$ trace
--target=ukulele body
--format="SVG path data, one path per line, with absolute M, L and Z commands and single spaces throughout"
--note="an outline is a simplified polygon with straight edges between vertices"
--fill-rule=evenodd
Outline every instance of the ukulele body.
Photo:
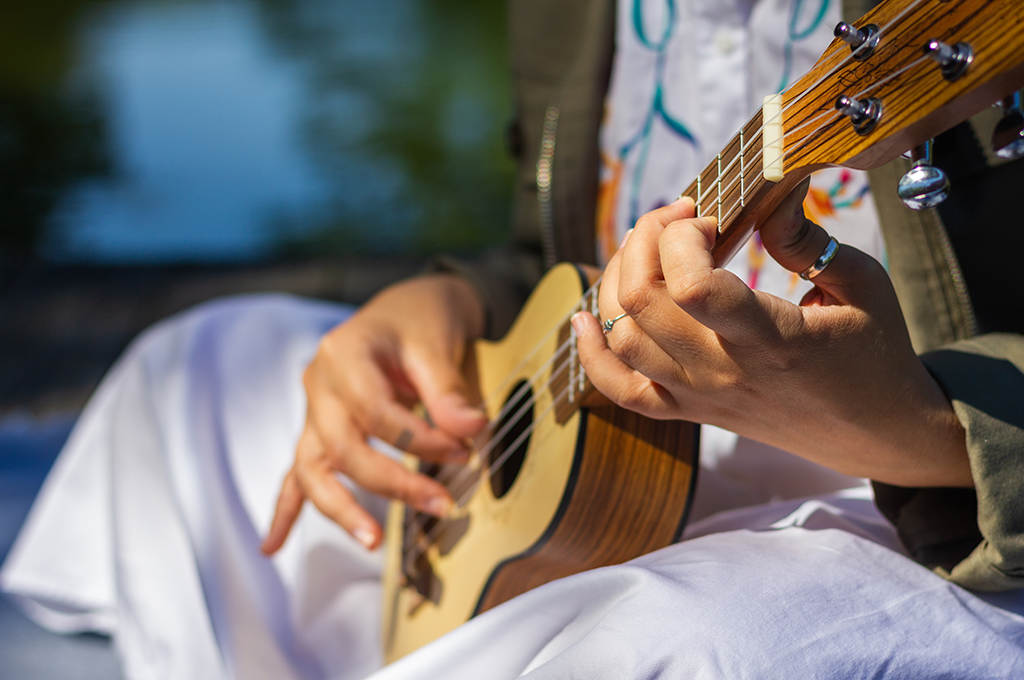
M 467 375 L 485 399 L 489 418 L 500 421 L 489 436 L 502 443 L 495 447 L 478 441 L 482 455 L 467 466 L 424 466 L 440 480 L 447 479 L 458 508 L 441 523 L 392 502 L 387 523 L 383 635 L 386 661 L 390 662 L 445 634 L 475 615 L 552 580 L 597 567 L 620 563 L 675 542 L 682 531 L 695 482 L 698 428 L 689 422 L 652 420 L 609 404 L 581 408 L 593 391 L 578 373 L 559 369 L 568 363 L 578 368 L 567 319 L 589 285 L 582 270 L 565 263 L 553 269 L 536 288 L 507 336 L 497 343 L 478 341 L 467 361 Z M 503 420 L 498 411 L 508 404 Z

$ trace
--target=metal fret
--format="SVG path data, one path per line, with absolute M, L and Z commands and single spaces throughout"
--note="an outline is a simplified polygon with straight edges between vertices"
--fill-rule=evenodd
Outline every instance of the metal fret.
M 701 214 L 701 175 L 699 172 L 696 181 L 696 188 L 695 209 L 695 215 L 700 218 Z
M 722 159 L 720 152 L 717 157 L 717 203 L 718 223 L 717 230 L 720 235 L 722 228 L 721 222 L 722 220 Z
M 580 365 L 578 359 L 577 341 L 578 337 L 574 327 L 569 323 L 569 349 L 568 372 L 568 379 L 566 399 L 568 404 L 574 404 L 576 400 L 576 385 L 577 375 Z M 577 304 L 577 310 L 582 311 L 587 308 L 586 292 L 583 297 Z M 596 317 L 600 323 L 600 318 L 595 311 L 592 311 Z
M 576 397 L 575 391 L 576 379 L 576 368 L 578 364 L 577 357 L 577 335 L 574 327 L 570 326 L 569 351 L 570 353 L 568 371 L 569 372 L 567 390 L 567 402 L 574 405 Z
M 745 188 L 744 184 L 745 180 L 744 151 L 744 130 L 741 126 L 739 133 L 740 170 L 740 204 L 741 208 L 745 206 Z

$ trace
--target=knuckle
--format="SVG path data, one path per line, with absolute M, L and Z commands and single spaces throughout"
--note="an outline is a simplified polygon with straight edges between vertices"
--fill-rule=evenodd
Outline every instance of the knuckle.
M 407 474 L 398 473 L 391 477 L 387 492 L 392 498 L 408 505 L 412 505 L 415 498 L 415 489 L 414 478 Z
M 622 332 L 614 334 L 616 336 L 609 343 L 609 348 L 618 359 L 627 365 L 634 368 L 643 363 L 643 360 L 646 354 L 646 349 L 644 339 L 641 334 L 636 332 L 631 329 L 622 329 Z
M 624 278 L 619 281 L 619 288 L 617 296 L 617 301 L 622 309 L 631 316 L 636 316 L 643 312 L 650 303 L 650 288 L 630 280 Z
M 358 408 L 354 409 L 353 417 L 360 430 L 364 433 L 379 435 L 386 419 L 383 409 L 378 405 L 362 402 Z
M 324 441 L 324 451 L 319 462 L 323 466 L 335 471 L 345 473 L 349 467 L 350 449 L 339 440 Z
M 711 292 L 710 272 L 684 272 L 677 276 L 671 277 L 666 280 L 666 288 L 670 298 L 677 306 L 683 309 L 699 309 L 705 305 Z
M 636 412 L 643 412 L 646 407 L 646 401 L 641 390 L 636 388 L 629 388 L 619 392 L 615 401 L 618 405 L 628 410 Z
M 648 212 L 638 219 L 635 225 L 636 230 L 637 229 L 661 228 L 662 224 L 657 215 L 653 212 Z
M 313 471 L 310 467 L 303 465 L 296 465 L 294 469 L 296 483 L 302 494 L 308 497 L 312 497 L 316 485 Z

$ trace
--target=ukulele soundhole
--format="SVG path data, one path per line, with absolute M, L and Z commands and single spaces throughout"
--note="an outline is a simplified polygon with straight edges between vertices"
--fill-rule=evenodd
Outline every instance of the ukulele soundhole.
M 528 447 L 534 419 L 534 393 L 528 382 L 524 380 L 515 385 L 506 401 L 503 409 L 504 413 L 495 432 L 499 439 L 498 443 L 489 456 L 491 472 L 490 483 L 495 498 L 502 498 L 512 487 L 521 470 Z

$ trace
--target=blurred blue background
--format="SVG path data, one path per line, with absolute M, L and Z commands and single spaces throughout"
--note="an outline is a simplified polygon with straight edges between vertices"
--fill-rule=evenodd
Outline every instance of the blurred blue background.
M 501 142 L 511 111 L 505 55 L 504 4 L 458 0 L 60 0 L 5 0 L 0 11 L 0 249 L 60 262 L 234 262 L 337 253 L 424 254 L 440 249 L 470 251 L 498 242 L 506 233 L 513 168 Z

